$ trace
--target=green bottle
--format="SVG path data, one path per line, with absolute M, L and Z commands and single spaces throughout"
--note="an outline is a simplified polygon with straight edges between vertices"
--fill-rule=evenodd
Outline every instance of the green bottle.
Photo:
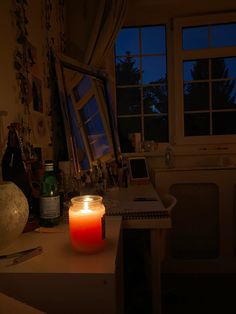
M 45 171 L 43 179 L 41 183 L 40 196 L 40 225 L 46 227 L 52 227 L 59 224 L 60 220 L 60 203 L 59 188 L 57 179 L 54 172 L 54 165 L 52 160 L 46 160 L 45 163 Z

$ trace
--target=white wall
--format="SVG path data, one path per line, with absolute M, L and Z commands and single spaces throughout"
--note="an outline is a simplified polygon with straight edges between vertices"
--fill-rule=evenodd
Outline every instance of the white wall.
M 125 25 L 131 25 L 152 24 L 156 24 L 159 20 L 170 18 L 183 16 L 205 14 L 217 12 L 224 12 L 229 11 L 236 10 L 236 2 L 233 0 L 200 0 L 196 1 L 182 0 L 128 0 L 128 9 L 127 11 Z
M 19 85 L 16 79 L 16 72 L 14 68 L 14 56 L 17 46 L 16 40 L 18 32 L 16 25 L 16 20 L 14 12 L 15 8 L 14 1 L 2 0 L 0 3 L 0 40 L 1 44 L 0 61 L 0 150 L 0 157 L 2 157 L 7 138 L 8 131 L 7 127 L 10 123 L 24 121 L 25 126 L 29 126 L 31 130 L 30 137 L 31 144 L 38 146 L 43 148 L 43 157 L 47 158 L 51 156 L 50 137 L 50 118 L 47 116 L 50 109 L 50 91 L 47 85 L 47 62 L 45 50 L 46 46 L 46 38 L 47 34 L 55 39 L 54 48 L 56 52 L 60 49 L 59 44 L 58 5 L 56 0 L 52 0 L 52 12 L 50 22 L 52 26 L 48 34 L 45 27 L 45 17 L 43 9 L 44 1 L 37 0 L 29 1 L 25 12 L 28 22 L 26 26 L 28 31 L 28 39 L 31 44 L 36 50 L 37 54 L 36 65 L 33 70 L 31 67 L 28 77 L 31 84 L 32 74 L 37 76 L 42 82 L 42 87 L 43 113 L 33 112 L 32 105 L 32 99 L 29 105 L 30 114 L 28 114 L 25 106 L 21 103 L 19 93 Z M 44 120 L 46 132 L 44 136 L 38 136 L 37 131 L 37 124 L 40 120 Z

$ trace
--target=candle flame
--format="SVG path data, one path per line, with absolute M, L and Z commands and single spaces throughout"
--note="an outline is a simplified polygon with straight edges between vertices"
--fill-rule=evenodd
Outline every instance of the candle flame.
M 81 213 L 87 214 L 92 212 L 88 207 L 88 201 L 91 199 L 89 197 L 85 199 L 84 203 L 84 207 L 81 211 Z

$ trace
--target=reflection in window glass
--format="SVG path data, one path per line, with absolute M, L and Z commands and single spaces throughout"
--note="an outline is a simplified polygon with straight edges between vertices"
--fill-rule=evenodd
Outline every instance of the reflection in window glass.
M 85 121 L 85 122 L 92 116 L 96 113 L 98 112 L 98 108 L 97 103 L 95 97 L 92 97 L 86 104 L 81 111 L 83 121 Z
M 155 140 L 158 142 L 168 142 L 168 136 L 167 138 L 168 130 L 168 116 L 166 115 L 162 115 L 164 116 L 159 116 L 145 117 L 144 120 L 144 140 L 148 141 L 149 140 Z
M 184 27 L 182 30 L 182 46 L 184 50 L 201 49 L 206 48 L 209 46 L 208 41 L 208 27 L 206 26 L 199 26 L 197 27 Z
M 209 65 L 208 59 L 201 59 L 197 60 L 185 61 L 183 63 L 183 76 L 185 81 L 190 80 L 196 80 L 209 79 Z
M 127 87 L 123 88 L 117 88 L 117 94 L 116 92 L 117 98 L 117 111 L 118 115 L 131 114 L 140 114 L 141 110 L 141 94 L 140 89 L 139 87 L 135 87 L 129 88 L 130 87 Z
M 209 83 L 191 83 L 187 84 L 184 84 L 184 110 L 187 111 L 192 111 L 196 110 L 209 109 Z
M 105 155 L 110 152 L 109 142 L 105 133 L 104 128 L 103 122 L 100 115 L 95 97 L 92 97 L 82 109 L 80 110 L 81 118 L 83 122 L 89 142 L 93 155 L 94 159 L 100 158 L 100 157 Z
M 143 57 L 142 60 L 142 73 L 143 83 L 146 84 L 152 83 L 165 82 L 167 74 L 166 73 L 166 57 L 164 56 L 158 56 L 154 57 L 150 56 L 152 57 Z
M 91 88 L 91 80 L 87 75 L 83 75 L 83 77 L 80 81 L 78 85 L 76 85 L 73 89 L 74 96 L 76 101 L 79 101 Z
M 218 47 L 235 46 L 236 44 L 236 23 L 231 23 L 233 24 L 226 24 L 212 25 L 211 28 L 211 47 L 215 47 L 214 48 Z
M 69 97 L 67 102 L 68 114 L 69 116 L 70 126 L 74 135 L 75 144 L 77 151 L 78 149 L 79 154 L 78 154 L 80 158 L 79 162 L 81 170 L 88 170 L 90 169 L 90 165 L 88 157 L 81 134 L 80 129 L 78 126 L 78 124 L 75 111 L 70 97 Z
M 184 114 L 184 122 L 185 132 L 185 136 L 194 136 L 209 135 L 210 133 L 209 114 L 210 113 L 199 113 L 195 114 Z
M 216 58 L 212 59 L 212 64 L 211 62 L 212 67 L 211 68 L 212 74 L 212 78 L 216 79 L 219 78 L 236 78 L 236 57 L 227 57 L 225 58 Z
M 143 27 L 142 30 L 142 54 L 157 54 L 166 53 L 166 43 L 165 39 L 166 37 L 165 30 L 165 26 L 155 26 L 153 27 Z M 149 39 L 152 38 L 152 40 Z
M 233 112 L 214 112 L 213 115 L 213 135 L 220 135 L 225 134 L 223 135 L 230 134 L 236 134 L 236 122 L 235 124 L 236 118 L 236 113 L 235 111 Z
M 130 85 L 139 84 L 140 80 L 140 67 L 139 63 L 140 63 L 138 58 L 135 58 L 129 55 L 125 56 L 127 57 L 121 58 L 117 58 L 116 61 L 116 84 L 119 85 Z
M 212 105 L 213 109 L 236 109 L 236 80 L 225 80 L 223 81 L 212 82 Z
M 121 148 L 122 152 L 134 152 L 135 149 L 130 138 L 129 134 L 132 133 L 141 133 L 141 118 L 139 117 L 135 117 L 137 118 L 131 117 L 127 118 L 123 117 L 125 118 L 118 118 L 119 126 L 119 135 Z
M 145 87 L 143 90 L 144 96 L 143 94 L 144 106 L 144 113 L 148 114 L 149 113 L 167 113 L 168 109 L 168 103 L 167 86 L 165 85 L 161 85 L 159 86 L 153 86 Z
M 117 56 L 122 56 L 127 54 L 128 51 L 131 55 L 137 54 L 135 55 L 139 54 L 139 29 L 137 28 L 124 28 L 126 29 L 121 29 L 117 37 L 115 47 L 115 52 Z

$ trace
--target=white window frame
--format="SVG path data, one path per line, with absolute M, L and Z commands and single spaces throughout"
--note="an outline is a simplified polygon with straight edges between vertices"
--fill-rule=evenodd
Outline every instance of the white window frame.
M 236 12 L 232 13 L 225 13 L 209 15 L 179 18 L 174 19 L 173 24 L 174 62 L 174 93 L 175 121 L 174 130 L 176 131 L 170 134 L 174 134 L 173 140 L 176 145 L 199 144 L 215 144 L 226 143 L 224 144 L 236 143 L 236 135 L 221 135 L 199 136 L 184 136 L 184 116 L 183 93 L 183 79 L 182 62 L 186 60 L 219 57 L 236 56 L 236 46 L 232 47 L 212 48 L 205 49 L 187 50 L 182 50 L 182 28 L 187 27 L 196 26 L 225 23 L 236 22 Z

